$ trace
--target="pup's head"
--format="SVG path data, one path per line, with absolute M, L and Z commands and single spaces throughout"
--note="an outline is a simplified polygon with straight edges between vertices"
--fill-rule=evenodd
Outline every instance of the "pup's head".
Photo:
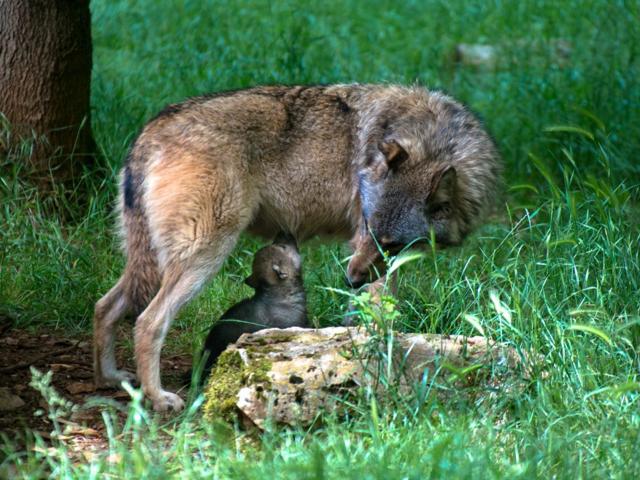
M 478 121 L 469 111 L 446 96 L 417 88 L 402 98 L 403 102 L 393 107 L 384 104 L 376 114 L 380 117 L 364 138 L 363 156 L 358 174 L 362 222 L 352 242 L 355 252 L 347 268 L 347 283 L 357 287 L 385 273 L 381 250 L 394 254 L 410 244 L 427 243 L 432 237 L 439 246 L 459 245 L 495 199 L 500 170 L 500 162 L 493 143 Z
M 274 243 L 259 250 L 254 257 L 251 274 L 245 281 L 245 283 L 255 289 L 260 288 L 267 288 L 285 285 L 302 285 L 301 258 L 294 237 L 288 234 L 281 233 L 275 238 Z

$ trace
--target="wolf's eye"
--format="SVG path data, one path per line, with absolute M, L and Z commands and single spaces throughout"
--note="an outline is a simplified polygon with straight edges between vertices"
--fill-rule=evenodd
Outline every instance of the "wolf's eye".
M 451 210 L 451 206 L 449 202 L 442 202 L 440 203 L 427 205 L 427 210 L 426 208 L 428 214 L 433 216 L 434 215 L 444 216 L 449 214 Z
M 380 242 L 380 245 L 383 250 L 387 250 L 391 251 L 400 250 L 403 246 L 404 245 L 400 242 L 392 241 L 384 241 Z

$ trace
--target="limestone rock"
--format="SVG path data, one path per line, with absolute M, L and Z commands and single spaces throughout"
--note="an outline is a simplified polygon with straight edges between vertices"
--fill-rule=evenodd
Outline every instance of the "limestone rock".
M 14 394 L 6 387 L 0 387 L 0 411 L 11 411 L 16 410 L 20 408 L 26 404 L 19 396 Z
M 96 388 L 93 384 L 94 383 L 77 381 L 70 383 L 66 387 L 67 391 L 72 394 L 75 395 L 79 394 L 84 393 L 94 392 Z
M 495 68 L 498 59 L 497 48 L 491 45 L 479 44 L 457 44 L 455 54 L 457 61 L 464 65 L 489 69 Z
M 204 415 L 208 419 L 223 418 L 230 421 L 238 414 L 242 420 L 262 428 L 267 419 L 279 424 L 307 426 L 315 422 L 322 411 L 341 409 L 344 405 L 343 398 L 356 394 L 361 387 L 370 387 L 381 391 L 379 379 L 383 376 L 386 383 L 393 382 L 402 394 L 411 394 L 426 375 L 429 382 L 438 377 L 447 388 L 433 390 L 443 398 L 455 394 L 456 390 L 472 386 L 481 386 L 485 392 L 518 388 L 525 383 L 529 373 L 528 360 L 523 358 L 512 348 L 483 337 L 473 337 L 393 333 L 391 337 L 371 336 L 365 329 L 356 327 L 336 327 L 320 329 L 306 329 L 295 327 L 287 329 L 265 329 L 252 334 L 245 334 L 222 354 L 211 374 L 205 393 Z M 391 362 L 375 353 L 392 351 Z
M 570 65 L 574 47 L 570 41 L 560 38 L 543 39 L 522 38 L 506 43 L 493 45 L 478 43 L 473 44 L 463 43 L 457 44 L 453 52 L 453 58 L 455 62 L 462 66 L 485 72 L 494 71 L 499 68 L 506 69 L 514 62 L 518 63 L 525 62 L 531 66 L 546 68 L 551 64 L 562 68 Z

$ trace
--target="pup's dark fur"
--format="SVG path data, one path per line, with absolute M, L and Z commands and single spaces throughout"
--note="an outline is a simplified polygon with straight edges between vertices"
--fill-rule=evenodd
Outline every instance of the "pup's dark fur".
M 133 376 L 117 368 L 114 353 L 115 323 L 128 313 L 136 315 L 135 342 L 137 373 L 145 395 L 153 401 L 154 410 L 181 409 L 184 403 L 178 395 L 162 389 L 160 378 L 160 353 L 168 328 L 178 312 L 219 269 L 244 230 L 272 238 L 278 231 L 289 231 L 300 241 L 319 234 L 353 239 L 356 251 L 347 268 L 347 278 L 353 286 L 374 279 L 372 266 L 382 259 L 377 244 L 392 252 L 433 231 L 438 244 L 458 244 L 483 218 L 497 196 L 501 163 L 492 141 L 473 114 L 449 96 L 420 87 L 355 84 L 306 87 L 262 87 L 196 98 L 171 106 L 148 123 L 133 145 L 122 174 L 119 204 L 127 263 L 118 283 L 96 304 L 94 320 L 94 366 L 96 386 L 117 385 Z
M 206 379 L 214 363 L 229 344 L 236 342 L 243 333 L 252 333 L 265 328 L 307 327 L 306 300 L 301 269 L 301 261 L 295 240 L 289 236 L 282 235 L 277 237 L 273 244 L 263 248 L 257 252 L 254 258 L 251 275 L 244 281 L 255 290 L 255 294 L 233 306 L 221 316 L 221 321 L 211 329 L 204 345 L 206 360 L 201 378 Z

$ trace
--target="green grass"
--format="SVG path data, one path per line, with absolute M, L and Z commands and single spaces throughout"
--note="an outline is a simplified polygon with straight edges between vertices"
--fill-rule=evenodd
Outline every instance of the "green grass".
M 202 425 L 196 411 L 164 424 L 134 404 L 129 423 L 114 427 L 111 450 L 127 460 L 116 464 L 102 460 L 76 465 L 66 462 L 64 445 L 49 453 L 16 453 L 8 443 L 4 451 L 25 477 L 49 470 L 60 476 L 95 476 L 106 471 L 123 477 L 180 475 L 253 478 L 273 478 L 578 477 L 637 478 L 640 474 L 640 428 L 638 371 L 640 332 L 639 184 L 640 118 L 640 4 L 620 1 L 534 1 L 323 2 L 138 2 L 93 0 L 93 126 L 107 179 L 95 182 L 92 203 L 82 210 L 65 205 L 77 221 L 67 225 L 47 214 L 41 198 L 11 175 L 0 180 L 0 309 L 23 327 L 59 327 L 72 332 L 89 332 L 94 301 L 113 284 L 124 264 L 113 231 L 112 205 L 118 167 L 137 130 L 166 103 L 205 92 L 268 83 L 375 82 L 419 83 L 447 90 L 481 114 L 505 157 L 508 192 L 498 213 L 460 249 L 432 252 L 402 270 L 398 328 L 407 331 L 476 334 L 476 322 L 490 337 L 546 355 L 549 377 L 536 380 L 522 396 L 490 406 L 425 404 L 417 410 L 382 404 L 376 416 L 366 403 L 345 426 L 332 420 L 317 432 L 271 430 L 255 442 L 245 441 L 236 430 Z M 188 351 L 200 341 L 210 321 L 250 291 L 241 285 L 258 242 L 245 238 L 203 296 L 183 311 L 174 327 L 173 347 Z M 303 248 L 311 317 L 322 326 L 341 322 L 345 299 L 325 287 L 342 288 L 344 245 L 313 242 Z M 500 47 L 497 68 L 486 70 L 456 65 L 451 54 L 457 43 L 485 43 Z M 569 60 L 558 58 L 552 45 L 560 39 L 571 43 Z M 507 307 L 511 321 L 498 311 Z

